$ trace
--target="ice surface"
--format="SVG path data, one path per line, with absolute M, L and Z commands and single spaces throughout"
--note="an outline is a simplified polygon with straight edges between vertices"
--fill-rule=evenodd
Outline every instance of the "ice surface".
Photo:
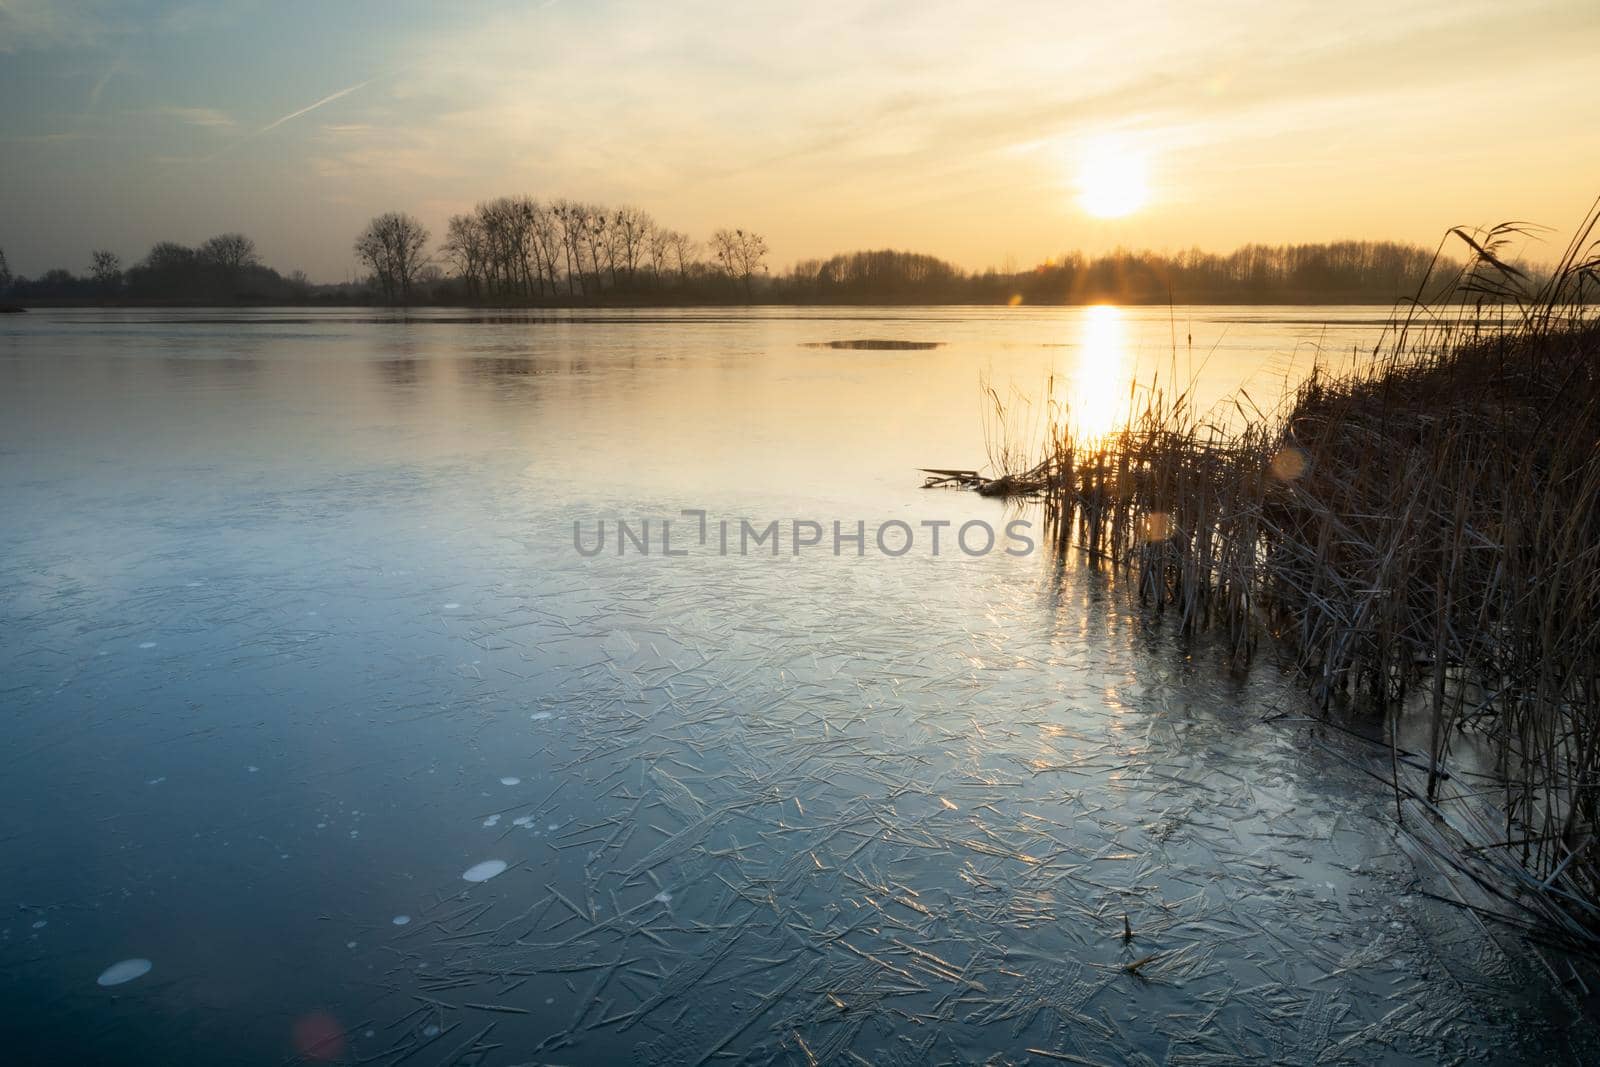
M 0 328 L 0 515 L 0 676 L 4 681 L 0 878 L 12 902 L 0 948 L 12 1013 L 46 1041 L 84 1044 L 75 1062 L 118 1062 L 132 1033 L 150 1062 L 212 1062 L 239 1048 L 278 1049 L 313 989 L 350 1033 L 349 1063 L 659 1062 L 664 1064 L 1065 1062 L 1206 1065 L 1257 1063 L 1599 1062 L 1578 980 L 1465 908 L 1394 828 L 1392 798 L 1323 727 L 1264 652 L 1256 670 L 1232 673 L 1167 619 L 1144 618 L 1114 570 L 1029 560 L 698 555 L 634 557 L 576 557 L 570 527 L 603 514 L 673 516 L 673 541 L 698 550 L 684 506 L 737 517 L 1003 519 L 999 501 L 917 491 L 916 466 L 982 457 L 975 383 L 980 366 L 1024 367 L 1032 388 L 1073 333 L 1070 311 L 991 317 L 971 308 L 904 326 L 950 342 L 917 358 L 802 348 L 801 342 L 893 330 L 743 310 L 692 323 L 409 322 L 203 326 L 20 316 L 61 335 L 48 346 Z M 74 998 L 96 961 L 178 921 L 185 944 L 134 997 Z M 1215 363 L 1293 351 L 1295 337 L 1234 324 Z M 375 938 L 371 918 L 401 901 L 413 921 Z M 489 851 L 458 883 L 432 861 Z M 1150 351 L 1167 351 L 1166 308 L 1150 315 Z M 161 656 L 124 654 L 158 633 Z M 196 569 L 211 579 L 174 597 Z
M 638 652 L 640 647 L 637 641 L 628 633 L 622 630 L 613 630 L 607 636 L 601 646 L 607 654 L 615 660 L 621 661 L 626 660 Z

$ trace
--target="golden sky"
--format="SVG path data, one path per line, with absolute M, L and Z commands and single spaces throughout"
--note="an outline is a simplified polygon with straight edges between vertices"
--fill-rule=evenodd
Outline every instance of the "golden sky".
M 9 104 L 0 120 L 0 243 L 18 272 L 87 265 L 90 248 L 109 246 L 131 262 L 158 238 L 194 242 L 221 230 L 244 229 L 272 265 L 332 280 L 351 272 L 350 239 L 368 215 L 398 207 L 419 215 L 435 230 L 479 199 L 512 192 L 633 204 L 698 237 L 723 224 L 757 229 L 769 238 L 774 266 L 847 249 L 888 246 L 937 253 L 968 267 L 1028 265 L 1069 249 L 1207 247 L 1362 237 L 1435 243 L 1448 226 L 1525 219 L 1569 228 L 1600 189 L 1600 2 L 1544 2 L 1102 3 L 485 3 L 58 3 L 0 0 L 0 90 Z

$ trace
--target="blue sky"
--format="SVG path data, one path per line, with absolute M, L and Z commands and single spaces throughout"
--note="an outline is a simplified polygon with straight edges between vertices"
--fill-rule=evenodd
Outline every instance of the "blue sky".
M 350 238 L 370 214 L 404 207 L 440 233 L 449 214 L 505 192 L 635 203 L 665 222 L 700 236 L 723 224 L 767 233 L 776 264 L 850 248 L 892 246 L 935 252 L 970 267 L 1032 263 L 1069 248 L 1231 246 L 1243 243 L 1386 236 L 1432 244 L 1448 226 L 1522 218 L 1569 226 L 1600 189 L 1600 5 L 1593 0 L 1303 3 L 924 3 L 362 2 L 83 3 L 0 0 L 0 244 L 17 272 L 86 267 L 91 248 L 110 247 L 131 263 L 159 238 L 193 242 L 226 229 L 251 233 L 272 265 L 331 281 L 351 272 Z M 1094 218 L 1079 193 L 1086 174 L 1135 175 L 1149 194 L 1124 218 Z

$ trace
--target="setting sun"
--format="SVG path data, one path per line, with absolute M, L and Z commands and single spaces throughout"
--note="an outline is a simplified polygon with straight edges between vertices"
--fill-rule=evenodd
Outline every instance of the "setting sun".
M 1093 145 L 1084 153 L 1076 174 L 1077 197 L 1079 205 L 1087 214 L 1099 218 L 1119 218 L 1133 213 L 1143 207 L 1149 199 L 1148 168 L 1145 158 L 1120 145 L 1102 142 Z

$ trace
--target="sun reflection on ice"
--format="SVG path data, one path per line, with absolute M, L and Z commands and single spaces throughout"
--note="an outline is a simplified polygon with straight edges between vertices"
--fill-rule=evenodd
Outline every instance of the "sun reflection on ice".
M 1074 440 L 1080 444 L 1091 443 L 1119 427 L 1126 418 L 1131 364 L 1124 309 L 1111 305 L 1095 305 L 1084 310 L 1078 321 L 1075 340 L 1076 360 L 1066 380 L 1057 383 L 1056 406 Z

